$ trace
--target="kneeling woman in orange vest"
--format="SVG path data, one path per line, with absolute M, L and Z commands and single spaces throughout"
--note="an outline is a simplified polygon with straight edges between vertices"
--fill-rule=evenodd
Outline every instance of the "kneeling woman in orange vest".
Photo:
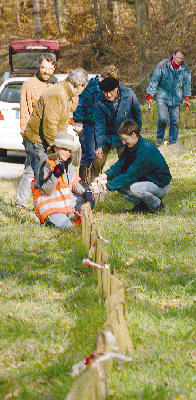
M 40 168 L 39 177 L 39 181 L 34 180 L 32 183 L 32 188 L 34 207 L 35 212 L 42 224 L 62 229 L 74 226 L 72 223 L 75 219 L 75 211 L 79 211 L 82 204 L 89 201 L 93 209 L 95 205 L 95 200 L 91 191 L 86 191 L 80 183 L 81 178 L 77 174 L 74 166 L 71 161 L 72 151 L 77 151 L 80 147 L 79 139 L 72 129 L 67 128 L 67 132 L 61 132 L 57 134 L 52 147 L 53 152 L 43 163 Z

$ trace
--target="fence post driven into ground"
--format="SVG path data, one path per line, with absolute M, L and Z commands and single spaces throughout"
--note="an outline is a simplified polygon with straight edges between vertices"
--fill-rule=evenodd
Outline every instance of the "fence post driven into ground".
M 113 359 L 117 359 L 127 361 L 131 361 L 131 357 L 126 357 L 124 353 L 133 351 L 132 341 L 125 320 L 125 304 L 126 290 L 122 282 L 116 276 L 111 273 L 110 268 L 108 264 L 109 256 L 107 252 L 102 246 L 103 239 L 99 234 L 98 229 L 92 218 L 92 214 L 89 203 L 83 205 L 81 209 L 82 219 L 82 240 L 88 251 L 88 262 L 92 261 L 92 265 L 97 268 L 97 289 L 103 296 L 105 300 L 106 314 L 107 317 L 102 331 L 96 337 L 94 349 L 90 365 L 81 375 L 76 381 L 65 400 L 107 400 L 107 381 L 106 379 L 107 371 L 113 367 Z
M 81 211 L 81 213 L 83 217 L 82 220 L 82 240 L 86 247 L 88 248 L 90 247 L 91 235 L 91 234 L 92 214 L 90 206 L 90 203 L 86 203 L 82 206 Z

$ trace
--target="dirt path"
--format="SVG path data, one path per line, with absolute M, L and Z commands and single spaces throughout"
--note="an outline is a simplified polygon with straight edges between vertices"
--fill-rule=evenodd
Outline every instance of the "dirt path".
M 0 179 L 4 178 L 5 179 L 11 179 L 18 178 L 22 175 L 24 168 L 24 163 L 25 157 L 24 155 L 13 152 L 8 152 L 8 157 L 5 158 L 1 157 L 0 160 Z

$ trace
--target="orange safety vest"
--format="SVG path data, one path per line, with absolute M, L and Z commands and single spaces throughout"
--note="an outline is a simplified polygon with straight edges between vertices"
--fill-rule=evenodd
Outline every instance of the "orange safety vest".
M 33 180 L 31 185 L 33 197 L 34 209 L 35 213 L 43 224 L 48 217 L 48 216 L 55 213 L 60 213 L 67 214 L 72 212 L 72 200 L 71 191 L 69 186 L 67 182 L 62 178 L 64 177 L 59 177 L 55 192 L 50 195 L 45 195 L 40 192 L 39 188 L 34 187 L 35 179 Z M 72 181 L 72 191 L 76 184 L 76 183 L 80 181 L 80 177 L 76 174 L 75 174 Z M 52 172 L 57 164 L 52 160 L 46 160 L 49 165 Z

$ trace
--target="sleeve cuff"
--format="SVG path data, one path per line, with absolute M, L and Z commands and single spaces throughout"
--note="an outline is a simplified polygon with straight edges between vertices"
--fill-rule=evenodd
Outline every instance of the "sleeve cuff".
M 148 95 L 147 93 L 146 98 L 147 101 L 155 99 L 154 98 L 154 96 L 153 96 L 149 94 Z

